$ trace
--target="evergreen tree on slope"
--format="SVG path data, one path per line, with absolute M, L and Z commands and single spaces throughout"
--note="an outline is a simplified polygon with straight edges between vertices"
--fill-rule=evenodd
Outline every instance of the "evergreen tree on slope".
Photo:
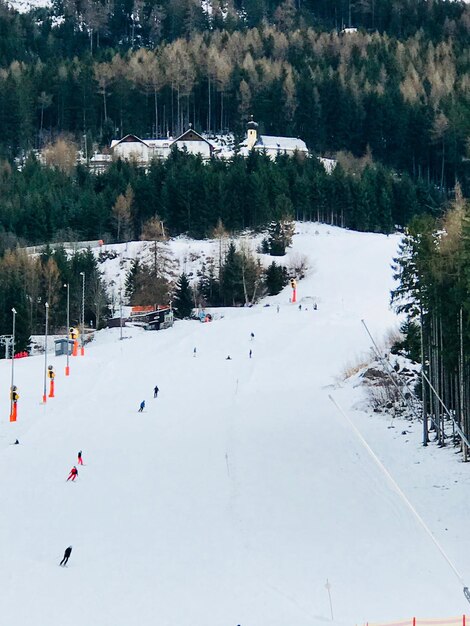
M 177 283 L 173 302 L 173 306 L 176 316 L 181 319 L 190 318 L 193 307 L 192 295 L 189 281 L 184 271 L 180 276 Z

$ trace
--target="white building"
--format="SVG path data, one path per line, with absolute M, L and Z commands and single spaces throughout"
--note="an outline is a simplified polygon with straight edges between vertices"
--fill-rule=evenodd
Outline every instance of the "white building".
M 199 155 L 204 159 L 208 159 L 211 158 L 214 148 L 212 144 L 201 135 L 195 131 L 191 127 L 179 137 L 173 141 L 172 146 L 174 146 L 181 150 L 185 150 L 189 153 Z
M 111 144 L 111 152 L 116 156 L 126 160 L 132 160 L 143 163 L 148 162 L 149 158 L 150 148 L 147 142 L 144 141 L 134 135 L 129 134 L 119 140 L 113 140 Z
M 284 137 L 264 135 L 258 135 L 258 125 L 252 118 L 247 125 L 247 137 L 244 143 L 245 150 L 248 152 L 252 150 L 264 152 L 273 159 L 280 154 L 285 154 L 292 157 L 294 154 L 308 156 L 308 149 L 304 141 L 298 138 L 290 137 Z
M 135 135 L 129 134 L 119 140 L 113 140 L 110 147 L 111 155 L 94 155 L 106 157 L 107 163 L 96 163 L 96 171 L 102 171 L 113 158 L 121 158 L 127 160 L 132 160 L 143 166 L 148 165 L 153 158 L 162 159 L 168 158 L 173 147 L 186 151 L 191 154 L 200 155 L 204 161 L 214 157 L 228 159 L 232 158 L 236 152 L 232 136 L 225 136 L 221 145 L 217 145 L 218 138 L 213 138 L 215 143 L 210 141 L 196 131 L 191 127 L 177 138 L 157 139 L 141 139 Z M 247 125 L 247 135 L 244 141 L 239 145 L 239 154 L 246 157 L 252 150 L 265 153 L 273 159 L 282 154 L 290 156 L 308 156 L 309 152 L 305 142 L 299 138 L 262 135 L 258 135 L 258 125 L 252 118 Z M 335 162 L 327 159 L 320 159 L 328 173 L 334 168 Z
M 213 150 L 213 145 L 191 127 L 177 138 L 159 139 L 149 139 L 143 140 L 134 135 L 129 134 L 119 140 L 113 140 L 110 147 L 113 156 L 127 160 L 132 160 L 143 165 L 147 164 L 154 158 L 159 158 L 163 159 L 168 157 L 173 147 L 186 151 L 191 154 L 200 155 L 203 159 L 207 159 L 211 158 Z

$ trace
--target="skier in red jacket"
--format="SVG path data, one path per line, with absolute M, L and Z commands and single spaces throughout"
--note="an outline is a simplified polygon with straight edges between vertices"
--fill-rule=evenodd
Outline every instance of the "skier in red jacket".
M 75 479 L 78 475 L 78 471 L 76 467 L 74 466 L 73 466 L 67 479 L 68 482 L 71 478 L 72 481 L 75 481 Z

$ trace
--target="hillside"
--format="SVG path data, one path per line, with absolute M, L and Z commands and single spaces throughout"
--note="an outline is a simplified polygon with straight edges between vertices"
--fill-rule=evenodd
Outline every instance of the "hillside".
M 248 626 L 320 625 L 331 619 L 326 583 L 330 583 L 335 623 L 347 625 L 417 616 L 440 617 L 462 614 L 468 607 L 453 571 L 386 481 L 345 420 L 327 398 L 330 393 L 348 413 L 432 529 L 456 567 L 468 574 L 468 467 L 458 463 L 452 451 L 421 448 L 419 426 L 406 423 L 407 437 L 398 422 L 393 430 L 383 418 L 351 409 L 361 398 L 361 391 L 348 385 L 338 389 L 335 382 L 346 362 L 369 347 L 359 321 L 364 316 L 377 337 L 397 321 L 387 306 L 392 281 L 390 266 L 399 238 L 356 233 L 323 227 L 307 227 L 294 238 L 294 251 L 304 253 L 315 270 L 298 286 L 303 310 L 289 303 L 289 289 L 251 308 L 223 309 L 223 318 L 212 323 L 178 322 L 173 329 L 152 333 L 127 327 L 125 341 L 119 341 L 119 330 L 100 331 L 84 357 L 71 360 L 71 377 L 64 378 L 64 359 L 49 356 L 57 371 L 56 398 L 41 407 L 43 357 L 18 360 L 14 376 L 20 391 L 19 422 L 7 423 L 8 403 L 4 398 L 0 435 L 0 497 L 4 514 L 0 517 L 2 621 L 10 626 L 23 626 L 33 621 L 39 626 L 97 624 L 101 626 L 225 624 Z M 85 459 L 76 484 L 64 482 L 80 448 Z M 0 380 L 4 390 L 9 386 L 10 362 L 1 361 Z M 68 569 L 57 567 L 66 546 L 74 545 Z M 449 478 L 437 485 L 432 477 L 445 474 Z M 314 311 L 307 296 L 316 297 L 319 309 Z M 140 415 L 136 409 L 144 398 L 147 410 Z M 155 383 L 161 388 L 158 399 L 151 397 Z M 20 446 L 10 445 L 18 436 Z
M 90 155 L 109 148 L 111 141 L 132 133 L 141 138 L 178 136 L 191 125 L 199 132 L 231 134 L 241 141 L 251 114 L 260 125 L 261 135 L 301 138 L 313 153 L 327 157 L 364 158 L 410 176 L 419 188 L 425 181 L 447 198 L 458 179 L 466 195 L 470 194 L 467 162 L 469 65 L 466 52 L 470 26 L 470 5 L 460 2 L 415 0 L 348 2 L 340 0 L 307 0 L 293 3 L 288 0 L 213 0 L 209 3 L 190 0 L 130 0 L 70 2 L 57 0 L 49 10 L 19 14 L 3 9 L 0 13 L 1 117 L 0 158 L 23 164 L 30 151 L 43 149 L 63 136 L 73 140 L 77 148 Z

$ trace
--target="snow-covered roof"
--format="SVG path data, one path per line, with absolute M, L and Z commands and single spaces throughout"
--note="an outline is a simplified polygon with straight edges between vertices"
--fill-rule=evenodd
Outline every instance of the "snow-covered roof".
M 179 141 L 185 141 L 187 137 L 191 134 L 192 138 L 205 143 L 214 148 L 214 144 L 204 137 L 192 129 L 186 131 L 176 139 L 172 137 L 162 138 L 141 139 L 135 135 L 129 134 L 120 139 L 112 139 L 110 147 L 112 149 L 118 145 L 124 143 L 137 143 L 142 144 L 151 149 L 161 149 L 170 148 L 175 143 Z
M 191 127 L 190 127 L 174 140 L 174 143 L 186 141 L 200 141 L 208 144 L 212 150 L 215 146 L 207 139 L 202 135 L 196 131 Z
M 128 134 L 118 140 L 112 140 L 111 144 L 111 148 L 113 148 L 117 145 L 121 143 L 140 143 L 144 145 L 148 145 L 147 141 L 145 141 L 141 139 L 135 135 L 131 134 Z
M 112 155 L 108 154 L 98 153 L 96 153 L 90 158 L 90 162 L 111 162 L 113 158 Z
M 298 138 L 261 135 L 260 134 L 254 148 L 262 148 L 283 151 L 294 151 L 307 152 L 308 150 L 304 141 Z
M 331 158 L 319 157 L 318 158 L 318 159 L 322 164 L 326 172 L 329 174 L 333 171 L 337 164 L 337 160 Z

